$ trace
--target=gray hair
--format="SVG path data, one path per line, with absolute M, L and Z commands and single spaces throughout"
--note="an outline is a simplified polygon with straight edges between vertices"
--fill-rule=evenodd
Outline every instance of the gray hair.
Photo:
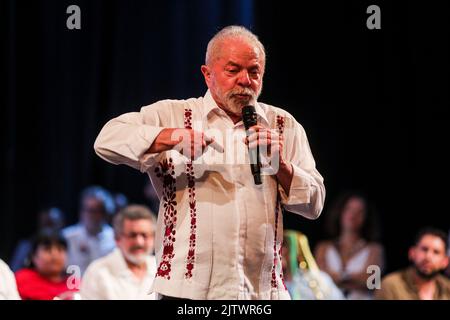
M 116 238 L 123 232 L 123 226 L 125 220 L 140 220 L 142 219 L 151 221 L 152 225 L 152 231 L 154 234 L 156 227 L 156 217 L 154 213 L 147 207 L 143 205 L 138 205 L 130 205 L 124 208 L 118 212 L 115 216 L 113 220 L 114 233 Z
M 212 61 L 218 54 L 220 50 L 223 40 L 231 38 L 235 38 L 243 40 L 255 46 L 260 50 L 264 64 L 266 59 L 266 54 L 265 49 L 263 45 L 259 40 L 257 36 L 243 26 L 232 25 L 224 28 L 214 35 L 208 44 L 205 59 L 205 64 L 209 65 Z

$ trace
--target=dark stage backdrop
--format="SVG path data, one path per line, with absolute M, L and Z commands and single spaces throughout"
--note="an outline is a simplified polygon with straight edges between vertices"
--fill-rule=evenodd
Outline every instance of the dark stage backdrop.
M 389 271 L 407 264 L 406 250 L 418 228 L 429 224 L 449 230 L 448 212 L 441 205 L 447 201 L 445 149 L 448 145 L 444 112 L 449 107 L 449 12 L 435 4 L 396 4 L 380 2 L 346 1 L 303 3 L 294 4 L 288 1 L 104 1 L 82 0 L 28 1 L 2 0 L 0 4 L 1 66 L 2 162 L 1 171 L 0 256 L 7 261 L 17 240 L 31 234 L 36 226 L 35 215 L 41 207 L 52 205 L 61 207 L 68 214 L 68 224 L 77 220 L 79 191 L 87 185 L 100 184 L 115 192 L 124 192 L 132 202 L 144 202 L 143 188 L 147 177 L 128 167 L 110 165 L 96 156 L 93 150 L 93 141 L 104 123 L 111 118 L 164 98 L 184 98 L 202 96 L 206 89 L 200 71 L 208 39 L 222 27 L 231 24 L 241 24 L 253 30 L 265 45 L 268 52 L 264 89 L 260 100 L 286 109 L 292 113 L 306 129 L 319 171 L 323 174 L 328 192 L 324 215 L 318 221 L 310 221 L 289 213 L 285 213 L 285 226 L 305 231 L 313 245 L 324 236 L 323 223 L 330 201 L 342 190 L 350 188 L 365 191 L 381 213 L 382 241 L 386 248 Z M 382 14 L 382 30 L 366 29 L 366 7 L 371 4 L 379 4 Z M 68 30 L 66 8 L 73 3 L 81 7 L 81 30 Z

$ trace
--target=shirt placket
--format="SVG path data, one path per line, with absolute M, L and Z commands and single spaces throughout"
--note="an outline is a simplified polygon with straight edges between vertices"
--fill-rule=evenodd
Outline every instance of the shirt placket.
M 248 219 L 248 215 L 247 208 L 245 204 L 245 185 L 242 178 L 243 174 L 243 166 L 235 163 L 233 173 L 234 174 L 233 178 L 236 183 L 237 188 L 237 198 L 239 210 L 239 230 L 238 249 L 237 266 L 239 277 L 239 299 L 249 299 L 249 289 L 246 281 L 245 270 L 245 261 L 246 251 L 245 253 L 247 235 Z M 235 130 L 243 130 L 243 124 L 236 124 L 234 127 Z

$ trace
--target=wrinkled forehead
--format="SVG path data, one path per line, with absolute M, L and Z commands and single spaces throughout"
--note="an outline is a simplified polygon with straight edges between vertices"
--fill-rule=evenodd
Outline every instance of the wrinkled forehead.
M 219 47 L 216 58 L 222 62 L 226 63 L 230 61 L 235 61 L 243 63 L 256 63 L 264 66 L 264 54 L 257 44 L 249 40 L 238 38 L 226 38 L 220 41 Z

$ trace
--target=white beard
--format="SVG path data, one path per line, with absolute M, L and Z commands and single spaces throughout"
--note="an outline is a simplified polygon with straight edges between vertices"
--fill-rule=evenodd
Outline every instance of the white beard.
M 242 110 L 242 108 L 248 105 L 254 105 L 256 102 L 256 98 L 253 98 L 253 97 L 249 99 L 244 99 L 240 100 L 231 98 L 228 100 L 227 109 L 234 114 L 241 114 Z
M 257 100 L 260 95 L 262 91 L 262 85 L 259 92 L 254 92 L 248 88 L 244 88 L 240 90 L 236 89 L 232 90 L 233 91 L 226 93 L 228 94 L 223 94 L 219 91 L 219 96 L 223 97 L 224 108 L 228 111 L 233 114 L 240 115 L 242 112 L 242 108 L 248 105 L 255 105 Z M 251 96 L 247 99 L 240 99 L 232 96 L 239 93 L 242 94 L 247 94 Z
M 140 254 L 136 255 L 123 251 L 122 252 L 126 260 L 131 263 L 135 265 L 141 265 L 145 263 L 149 255 L 149 253 Z

